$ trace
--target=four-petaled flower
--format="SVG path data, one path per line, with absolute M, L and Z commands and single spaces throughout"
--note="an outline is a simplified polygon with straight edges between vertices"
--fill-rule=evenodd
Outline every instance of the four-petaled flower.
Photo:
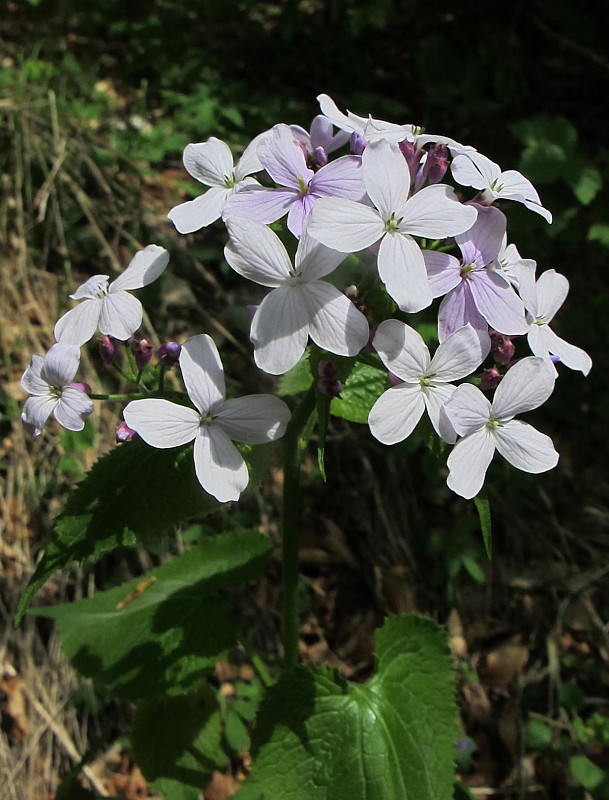
M 285 248 L 276 234 L 260 223 L 240 217 L 229 217 L 226 222 L 230 238 L 225 250 L 225 258 L 235 271 L 247 278 L 272 289 L 257 308 L 252 321 L 250 338 L 254 345 L 254 360 L 261 369 L 272 374 L 282 374 L 295 365 L 304 353 L 309 335 L 317 345 L 338 355 L 354 356 L 366 345 L 369 335 L 367 319 L 346 296 L 333 285 L 321 279 L 331 273 L 345 257 L 344 253 L 339 253 L 324 246 L 310 237 L 307 230 L 300 239 L 293 266 Z
M 256 152 L 259 141 L 267 134 L 267 130 L 253 139 L 234 166 L 230 149 L 225 142 L 215 137 L 211 137 L 205 142 L 187 144 L 183 154 L 183 163 L 188 173 L 194 178 L 210 189 L 194 200 L 185 202 L 172 208 L 168 215 L 178 231 L 183 234 L 191 233 L 209 225 L 221 217 L 226 203 L 231 196 L 249 185 L 257 184 L 256 180 L 250 176 L 263 169 Z
M 455 492 L 467 499 L 476 496 L 482 487 L 487 470 L 496 449 L 514 467 L 529 473 L 540 473 L 555 467 L 559 457 L 550 438 L 523 421 L 513 419 L 516 414 L 535 409 L 547 400 L 554 388 L 555 379 L 544 358 L 526 357 L 508 370 L 495 392 L 492 405 L 479 389 L 471 384 L 461 384 L 454 392 L 442 410 L 460 438 L 448 457 L 449 476 L 446 484 Z
M 367 146 L 362 156 L 362 176 L 368 194 L 375 208 L 345 199 L 323 198 L 316 203 L 311 214 L 308 229 L 309 234 L 327 246 L 346 253 L 352 253 L 373 245 L 380 240 L 378 255 L 378 271 L 389 293 L 403 311 L 412 312 L 421 310 L 431 304 L 432 297 L 422 252 L 413 235 L 435 239 L 447 237 L 462 233 L 472 227 L 477 217 L 476 208 L 459 203 L 452 188 L 441 184 L 426 187 L 408 199 L 411 182 L 410 171 L 402 154 L 385 141 Z
M 471 374 L 480 364 L 484 355 L 477 335 L 471 326 L 467 325 L 456 331 L 439 346 L 433 358 L 419 333 L 404 323 L 394 319 L 384 321 L 379 325 L 372 344 L 386 367 L 404 382 L 390 388 L 379 397 L 370 412 L 368 421 L 372 435 L 385 444 L 394 444 L 407 438 L 412 432 L 426 408 L 434 428 L 440 437 L 452 444 L 456 439 L 456 434 L 440 413 L 441 407 L 449 400 L 456 388 L 451 382 Z
M 231 440 L 253 444 L 274 441 L 282 436 L 291 415 L 284 402 L 272 395 L 252 395 L 226 400 L 223 367 L 216 347 L 209 335 L 203 334 L 188 339 L 182 346 L 179 361 L 186 389 L 195 409 L 158 398 L 135 400 L 127 405 L 123 413 L 128 427 L 136 431 L 145 442 L 156 448 L 172 448 L 194 441 L 194 459 L 196 475 L 203 488 L 220 502 L 237 500 L 247 485 L 249 478 L 246 464 Z
M 37 354 L 33 355 L 30 364 L 22 376 L 21 383 L 23 389 L 31 395 L 25 402 L 21 418 L 27 430 L 37 437 L 51 413 L 64 428 L 73 431 L 83 430 L 85 418 L 93 411 L 93 404 L 85 392 L 71 385 L 79 365 L 79 350 L 77 346 L 57 343 L 52 346 L 44 357 Z
M 80 346 L 90 340 L 98 327 L 102 334 L 106 334 L 123 341 L 131 337 L 141 325 L 143 312 L 141 302 L 127 292 L 145 286 L 158 278 L 165 269 L 169 260 L 169 253 L 163 248 L 156 245 L 148 245 L 145 249 L 138 251 L 128 266 L 120 276 L 108 285 L 110 278 L 106 275 L 95 275 L 80 286 L 70 297 L 75 300 L 85 300 L 63 315 L 55 325 L 55 337 L 58 342 Z

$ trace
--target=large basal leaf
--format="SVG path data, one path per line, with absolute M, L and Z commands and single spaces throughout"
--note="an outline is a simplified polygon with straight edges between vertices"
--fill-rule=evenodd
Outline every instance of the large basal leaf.
M 39 609 L 30 612 L 55 619 L 59 627 L 63 649 L 77 670 L 120 696 L 135 699 L 186 691 L 193 682 L 211 670 L 227 649 L 235 645 L 238 633 L 229 602 L 216 596 L 218 590 L 250 580 L 258 574 L 266 564 L 270 551 L 269 540 L 255 531 L 222 534 L 209 540 L 147 574 L 124 585 L 71 604 Z
M 209 513 L 219 507 L 218 502 L 203 490 L 195 475 L 192 446 L 162 450 L 150 447 L 139 439 L 134 439 L 100 458 L 82 482 L 75 487 L 62 513 L 56 520 L 51 540 L 21 599 L 16 617 L 18 623 L 35 594 L 54 572 L 74 562 L 92 562 L 117 547 L 134 546 L 139 542 L 147 543 L 183 521 Z
M 228 759 L 222 747 L 222 725 L 220 707 L 214 692 L 206 685 L 201 691 L 188 695 L 149 701 L 140 704 L 136 712 L 131 739 L 136 760 L 145 777 L 166 800 L 198 800 L 205 785 L 210 779 L 214 769 L 225 765 Z
M 237 794 L 237 800 L 389 800 L 448 800 L 452 798 L 454 773 L 453 760 L 454 746 L 458 733 L 453 670 L 444 632 L 432 620 L 411 616 L 389 618 L 377 636 L 377 670 L 366 685 L 351 684 L 327 668 L 298 667 L 285 674 L 269 692 L 261 707 L 253 738 L 253 773 Z
M 380 395 L 388 388 L 386 372 L 366 364 L 356 363 L 349 375 L 340 394 L 340 398 L 333 398 L 330 408 L 331 414 L 353 422 L 366 424 L 370 410 Z

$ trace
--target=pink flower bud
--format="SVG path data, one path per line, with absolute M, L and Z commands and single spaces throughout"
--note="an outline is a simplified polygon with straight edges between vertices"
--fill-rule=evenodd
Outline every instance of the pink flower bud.
M 363 296 L 355 285 L 351 285 L 343 289 L 343 294 L 349 299 L 362 314 L 367 315 L 368 311 L 367 307 L 363 302 Z
M 116 427 L 116 441 L 117 443 L 129 441 L 136 435 L 136 431 L 128 427 L 126 423 L 123 421 Z
M 311 165 L 313 169 L 319 169 L 324 166 L 328 163 L 328 158 L 326 152 L 322 146 L 315 148 L 310 158 Z
M 92 391 L 90 385 L 86 383 L 80 382 L 73 382 L 68 385 L 72 388 L 74 388 L 88 395 L 90 395 Z
M 152 356 L 153 348 L 147 341 L 145 338 L 141 340 L 134 340 L 131 344 L 131 349 L 134 356 L 136 365 L 138 370 L 142 370 L 150 361 Z
M 167 367 L 170 367 L 174 365 L 178 362 L 181 350 L 181 345 L 176 342 L 170 341 L 160 346 L 157 352 L 157 356 L 160 363 Z
M 350 139 L 350 150 L 353 155 L 361 156 L 364 151 L 366 147 L 366 143 L 363 137 L 357 132 L 352 132 Z
M 484 390 L 490 390 L 496 388 L 502 378 L 502 375 L 496 367 L 488 368 L 483 372 L 480 384 L 480 388 Z
M 409 167 L 411 178 L 411 183 L 415 184 L 420 162 L 424 152 L 422 149 L 415 149 L 414 145 L 406 140 L 399 143 L 399 148 L 403 155 Z
M 446 173 L 448 166 L 448 152 L 447 147 L 443 144 L 435 144 L 429 151 L 423 167 L 423 174 L 429 184 L 437 184 L 442 180 Z
M 488 331 L 491 339 L 491 351 L 496 362 L 502 364 L 507 365 L 513 358 L 515 351 L 515 347 L 510 337 L 499 333 L 495 331 Z
M 326 360 L 321 360 L 318 365 L 318 374 L 320 378 L 317 384 L 318 391 L 331 397 L 339 397 L 343 386 L 342 382 L 336 379 L 338 371 L 336 366 L 332 361 Z
M 113 339 L 106 335 L 103 335 L 99 341 L 99 352 L 104 363 L 109 364 L 113 362 L 116 354 L 116 344 Z

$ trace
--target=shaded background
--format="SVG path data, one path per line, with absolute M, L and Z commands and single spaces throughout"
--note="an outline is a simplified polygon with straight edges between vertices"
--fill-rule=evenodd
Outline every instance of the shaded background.
M 152 341 L 208 331 L 222 344 L 223 357 L 241 392 L 269 388 L 252 364 L 245 305 L 257 298 L 223 262 L 224 229 L 221 223 L 189 237 L 179 237 L 164 216 L 173 205 L 200 192 L 180 166 L 184 144 L 216 135 L 241 148 L 257 133 L 280 121 L 307 126 L 318 110 L 314 97 L 323 91 L 354 113 L 419 124 L 474 146 L 506 169 L 518 168 L 532 180 L 554 217 L 553 226 L 515 204 L 504 204 L 510 235 L 523 256 L 568 275 L 572 291 L 555 324 L 559 334 L 590 352 L 595 365 L 588 379 L 562 368 L 555 395 L 529 421 L 554 438 L 562 459 L 557 469 L 541 477 L 524 475 L 495 462 L 488 474 L 494 526 L 494 561 L 486 561 L 474 508 L 446 490 L 442 462 L 418 444 L 383 449 L 364 428 L 335 422 L 327 455 L 329 483 L 320 487 L 312 458 L 303 552 L 303 656 L 314 661 L 328 659 L 353 679 L 369 671 L 373 629 L 385 612 L 418 611 L 448 622 L 460 671 L 464 737 L 459 766 L 472 786 L 515 787 L 522 797 L 609 797 L 609 654 L 607 570 L 608 512 L 606 461 L 609 216 L 609 147 L 606 134 L 609 105 L 609 6 L 590 2 L 519 2 L 494 9 L 476 2 L 424 4 L 420 2 L 234 2 L 139 1 L 7 2 L 0 12 L 1 309 L 0 459 L 3 526 L 0 585 L 5 626 L 1 639 L 4 703 L 0 764 L 11 777 L 11 800 L 51 788 L 95 736 L 107 745 L 124 732 L 129 712 L 98 696 L 82 700 L 81 688 L 62 663 L 52 629 L 27 623 L 17 637 L 10 632 L 9 618 L 70 484 L 111 444 L 119 411 L 98 410 L 83 436 L 48 432 L 32 444 L 15 423 L 23 397 L 18 380 L 31 355 L 50 347 L 55 318 L 67 308 L 67 293 L 88 276 L 122 268 L 137 247 L 153 241 L 172 250 L 171 274 L 141 294 L 153 317 L 143 328 Z M 162 555 L 139 553 L 48 585 L 41 602 L 58 602 L 146 569 Z M 273 574 L 258 601 L 262 619 L 253 641 L 276 656 L 277 621 L 270 610 L 277 596 Z M 277 485 L 239 506 L 243 525 L 262 521 L 274 536 Z M 83 378 L 96 386 L 107 381 L 93 348 L 83 358 Z M 213 527 L 238 524 L 219 514 Z

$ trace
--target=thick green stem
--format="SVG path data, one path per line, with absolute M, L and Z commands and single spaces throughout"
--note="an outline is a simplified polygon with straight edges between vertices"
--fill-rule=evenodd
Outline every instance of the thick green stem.
M 301 436 L 311 414 L 315 408 L 315 384 L 313 384 L 294 412 L 283 439 L 284 462 L 283 509 L 282 516 L 283 606 L 284 667 L 289 668 L 298 664 L 299 616 L 297 594 L 299 573 L 298 564 L 299 545 L 300 497 L 300 475 L 302 451 L 300 445 Z

